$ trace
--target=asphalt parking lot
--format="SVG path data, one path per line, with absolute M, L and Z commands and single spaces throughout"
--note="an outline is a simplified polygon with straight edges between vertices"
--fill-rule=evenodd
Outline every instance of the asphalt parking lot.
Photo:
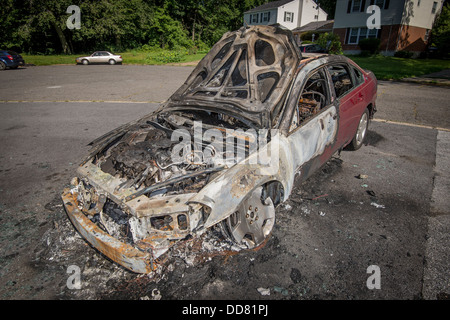
M 450 185 L 448 150 L 450 146 L 450 88 L 395 82 L 380 82 L 378 89 L 378 111 L 371 125 L 366 145 L 356 152 L 342 152 L 302 185 L 297 185 L 288 201 L 277 208 L 276 226 L 265 246 L 255 251 L 210 253 L 196 240 L 184 242 L 170 251 L 155 274 L 147 276 L 133 274 L 111 262 L 86 244 L 67 219 L 59 195 L 74 174 L 79 161 L 87 152 L 89 142 L 119 125 L 138 118 L 151 112 L 183 83 L 193 68 L 169 66 L 122 66 L 63 66 L 31 67 L 1 72 L 0 85 L 1 131 L 0 156 L 0 299 L 259 299 L 264 300 L 359 299 L 444 299 L 450 296 L 450 207 L 447 195 Z M 68 289 L 68 266 L 78 266 L 82 272 L 80 289 Z M 367 282 L 371 265 L 380 268 L 381 289 L 368 289 Z

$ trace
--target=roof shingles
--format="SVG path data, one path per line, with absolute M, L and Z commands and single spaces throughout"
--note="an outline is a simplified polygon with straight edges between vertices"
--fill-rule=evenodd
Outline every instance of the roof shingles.
M 281 0 L 279 1 L 275 1 L 263 4 L 263 5 L 256 7 L 250 10 L 245 12 L 246 13 L 250 13 L 262 11 L 272 9 L 277 8 L 293 1 L 295 0 Z

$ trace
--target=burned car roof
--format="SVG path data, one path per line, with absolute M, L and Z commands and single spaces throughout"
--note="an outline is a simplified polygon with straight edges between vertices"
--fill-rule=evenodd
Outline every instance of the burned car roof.
M 200 62 L 184 84 L 169 100 L 166 106 L 167 109 L 176 108 L 194 107 L 207 109 L 213 105 L 215 109 L 221 108 L 225 111 L 237 114 L 251 121 L 261 127 L 267 124 L 270 117 L 277 113 L 287 92 L 301 57 L 291 33 L 278 27 L 268 26 L 250 26 L 224 34 L 221 39 Z

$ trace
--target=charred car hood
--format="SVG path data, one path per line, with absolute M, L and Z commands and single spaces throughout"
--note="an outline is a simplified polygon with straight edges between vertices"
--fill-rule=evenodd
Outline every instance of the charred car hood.
M 226 33 L 213 47 L 197 66 L 182 87 L 177 90 L 169 100 L 165 107 L 166 110 L 189 107 L 208 109 L 214 108 L 233 114 L 237 114 L 261 127 L 267 126 L 271 118 L 275 117 L 279 111 L 286 95 L 301 57 L 291 33 L 278 27 L 268 26 L 252 26 L 242 28 L 237 31 Z

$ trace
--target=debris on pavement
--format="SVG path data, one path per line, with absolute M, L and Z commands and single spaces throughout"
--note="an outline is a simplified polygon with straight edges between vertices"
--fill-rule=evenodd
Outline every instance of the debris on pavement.
M 256 290 L 263 296 L 269 296 L 270 294 L 270 288 L 263 288 L 261 287 Z
M 371 205 L 379 209 L 382 208 L 380 209 L 385 209 L 385 206 L 383 205 L 378 204 L 374 202 L 371 202 Z
M 367 190 L 366 192 L 369 196 L 374 197 L 376 197 L 376 195 L 374 191 L 372 190 Z

